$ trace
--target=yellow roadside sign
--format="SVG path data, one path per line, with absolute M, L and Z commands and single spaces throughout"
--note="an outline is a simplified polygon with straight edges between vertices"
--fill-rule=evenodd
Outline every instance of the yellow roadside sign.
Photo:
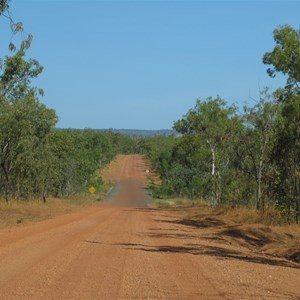
M 96 190 L 92 185 L 89 189 L 89 191 L 92 195 L 93 194 L 97 191 Z

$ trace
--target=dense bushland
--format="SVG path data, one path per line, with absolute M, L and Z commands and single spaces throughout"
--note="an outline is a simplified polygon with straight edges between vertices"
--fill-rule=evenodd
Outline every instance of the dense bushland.
M 180 135 L 176 137 L 161 138 L 153 138 L 145 141 L 144 146 L 146 153 L 161 176 L 162 184 L 158 186 L 153 186 L 153 194 L 157 197 L 165 197 L 176 196 L 207 199 L 214 206 L 222 204 L 230 205 L 234 207 L 238 205 L 251 205 L 263 212 L 267 206 L 276 207 L 286 218 L 288 222 L 299 222 L 300 204 L 300 75 L 300 33 L 289 26 L 278 27 L 274 32 L 274 37 L 276 45 L 273 51 L 265 54 L 262 62 L 272 66 L 268 70 L 269 76 L 275 76 L 277 71 L 285 74 L 287 78 L 286 86 L 270 94 L 268 89 L 261 91 L 260 96 L 253 107 L 245 107 L 243 113 L 239 113 L 237 108 L 219 97 L 204 100 L 198 99 L 194 108 L 190 109 L 183 118 L 174 123 L 174 128 Z
M 2 161 L 0 173 L 0 195 L 5 197 L 8 203 L 11 198 L 18 199 L 25 199 L 40 198 L 46 200 L 47 196 L 61 197 L 86 192 L 90 186 L 94 186 L 99 193 L 105 188 L 103 181 L 96 171 L 108 163 L 119 153 L 130 153 L 135 152 L 134 140 L 129 137 L 117 133 L 107 132 L 98 132 L 90 129 L 82 130 L 74 130 L 68 129 L 62 130 L 58 130 L 51 127 L 41 138 L 33 133 L 27 129 L 35 126 L 29 120 L 27 125 L 21 125 L 26 119 L 26 117 L 15 120 L 16 128 L 24 129 L 22 136 L 18 136 L 16 131 L 9 133 L 10 127 L 1 126 L 1 131 L 3 134 L 1 141 L 1 157 Z

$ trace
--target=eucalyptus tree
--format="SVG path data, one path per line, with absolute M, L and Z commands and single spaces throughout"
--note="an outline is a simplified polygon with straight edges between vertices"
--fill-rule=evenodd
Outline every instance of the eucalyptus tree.
M 249 155 L 252 167 L 251 173 L 255 179 L 256 185 L 256 208 L 264 210 L 265 204 L 265 199 L 262 195 L 262 182 L 268 169 L 271 168 L 271 153 L 275 140 L 275 128 L 278 116 L 278 105 L 273 101 L 271 95 L 266 92 L 262 92 L 259 100 L 253 108 L 245 108 L 245 119 L 247 131 L 244 141 L 247 146 L 246 154 Z
M 29 94 L 23 99 L 15 101 L 11 104 L 1 106 L 0 119 L 1 126 L 0 129 L 0 163 L 1 169 L 4 175 L 5 183 L 5 198 L 8 203 L 10 196 L 11 179 L 13 171 L 20 175 L 16 178 L 26 178 L 28 174 L 34 168 L 40 171 L 35 174 L 36 178 L 42 175 L 41 168 L 42 164 L 37 162 L 42 160 L 46 163 L 49 159 L 44 152 L 43 146 L 45 146 L 47 141 L 47 136 L 57 120 L 55 112 L 39 102 L 33 94 Z M 40 156 L 39 160 L 35 159 L 37 155 Z M 39 152 L 36 156 L 35 154 L 39 148 Z M 20 181 L 15 178 L 15 183 Z
M 288 25 L 280 26 L 274 30 L 273 34 L 274 40 L 276 44 L 273 50 L 264 54 L 263 59 L 263 63 L 273 66 L 269 68 L 268 67 L 267 72 L 271 77 L 275 77 L 277 72 L 280 72 L 287 76 L 287 82 L 286 86 L 288 89 L 297 88 L 299 93 L 300 73 L 300 30 L 296 30 Z
M 295 30 L 290 25 L 280 26 L 273 31 L 275 46 L 271 52 L 264 53 L 263 62 L 271 66 L 267 71 L 272 78 L 279 72 L 287 76 L 286 87 L 277 90 L 274 94 L 280 107 L 280 115 L 277 125 L 277 138 L 274 146 L 272 158 L 277 167 L 278 179 L 276 197 L 279 204 L 287 209 L 288 220 L 291 221 L 291 212 L 293 212 L 297 223 L 300 217 L 300 123 L 300 30 Z
M 212 179 L 206 174 L 210 174 L 211 167 L 210 156 L 211 154 L 209 149 L 202 139 L 195 135 L 184 135 L 179 138 L 177 138 L 178 142 L 173 148 L 172 153 L 172 157 L 173 165 L 167 174 L 169 180 L 175 183 L 174 186 L 177 190 L 182 185 L 180 193 L 191 198 L 207 198 L 211 196 L 212 192 L 211 186 L 208 182 Z M 180 185 L 176 182 L 182 182 Z
M 0 79 L 0 122 L 1 126 L 0 131 L 0 166 L 4 175 L 5 183 L 5 197 L 7 202 L 9 202 L 10 196 L 10 174 L 20 161 L 19 157 L 24 157 L 25 153 L 30 154 L 36 147 L 37 143 L 41 142 L 55 124 L 57 120 L 55 112 L 39 102 L 38 97 L 42 94 L 42 90 L 39 90 L 31 86 L 31 79 L 35 78 L 42 72 L 42 68 L 37 61 L 32 59 L 26 60 L 25 55 L 25 50 L 21 49 L 12 55 L 5 58 L 2 64 Z
M 26 59 L 26 52 L 30 46 L 32 39 L 31 34 L 23 34 L 23 38 L 20 43 L 13 43 L 12 38 L 8 44 L 8 55 L 1 59 L 0 70 L 0 173 L 5 183 L 5 198 L 8 203 L 10 199 L 10 190 L 17 185 L 20 186 L 20 180 L 28 177 L 20 175 L 30 172 L 28 168 L 25 170 L 26 161 L 30 161 L 36 148 L 41 150 L 42 143 L 53 127 L 57 120 L 55 112 L 39 102 L 38 97 L 43 94 L 43 91 L 32 86 L 31 81 L 39 75 L 43 69 L 36 59 Z M 9 22 L 11 30 L 13 34 L 24 32 L 22 23 L 13 21 L 9 9 L 9 1 L 2 0 L 0 3 L 0 17 L 6 18 Z M 10 181 L 15 174 L 14 183 Z M 30 166 L 35 164 L 31 161 Z
M 227 106 L 225 101 L 219 97 L 214 99 L 210 97 L 203 101 L 198 99 L 194 108 L 188 111 L 188 112 L 182 119 L 175 122 L 174 127 L 177 131 L 187 136 L 197 136 L 203 143 L 207 145 L 210 153 L 210 170 L 212 185 L 212 190 L 211 203 L 213 206 L 220 203 L 222 195 L 221 186 L 221 179 L 222 173 L 228 165 L 230 157 L 226 151 L 226 147 L 231 144 L 235 129 L 235 124 L 238 123 L 238 119 L 236 115 L 236 108 L 233 106 Z
M 296 221 L 298 224 L 300 217 L 300 94 L 299 96 L 295 96 L 287 103 L 281 106 L 281 112 L 278 124 L 277 125 L 277 136 L 272 155 L 272 159 L 277 169 L 277 178 L 275 187 L 277 204 L 286 213 L 288 222 Z M 294 220 L 292 218 L 294 215 Z

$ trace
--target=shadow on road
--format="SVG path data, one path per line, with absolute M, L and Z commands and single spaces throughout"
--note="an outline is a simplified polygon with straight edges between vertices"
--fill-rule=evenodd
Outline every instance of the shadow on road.
M 174 220 L 161 220 L 164 222 L 189 226 L 197 228 L 205 228 L 221 226 L 225 225 L 225 223 L 223 221 L 213 218 L 208 217 L 202 220 L 192 220 L 188 219 Z
M 293 268 L 300 269 L 300 266 L 282 259 L 264 256 L 254 255 L 246 255 L 239 251 L 235 250 L 231 250 L 224 248 L 220 247 L 197 244 L 186 244 L 183 246 L 173 246 L 167 245 L 153 246 L 149 245 L 133 244 L 122 243 L 117 245 L 126 247 L 126 249 L 130 250 L 139 251 L 143 251 L 157 253 L 167 253 L 172 254 L 177 253 L 195 255 L 207 255 L 217 257 L 221 259 L 231 259 L 254 263 Z

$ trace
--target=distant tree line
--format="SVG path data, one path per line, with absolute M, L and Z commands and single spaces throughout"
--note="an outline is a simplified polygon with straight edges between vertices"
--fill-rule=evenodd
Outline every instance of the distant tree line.
M 263 63 L 269 65 L 268 74 L 273 77 L 279 72 L 283 73 L 287 78 L 286 86 L 271 93 L 266 89 L 260 92 L 260 96 L 253 107 L 245 107 L 243 113 L 239 113 L 237 108 L 219 97 L 204 100 L 198 99 L 194 108 L 190 109 L 184 117 L 174 123 L 174 128 L 182 137 L 155 137 L 145 141 L 144 148 L 154 166 L 161 176 L 162 185 L 153 187 L 154 196 L 160 197 L 181 196 L 191 198 L 201 198 L 209 200 L 212 206 L 223 204 L 228 204 L 232 206 L 243 205 L 252 205 L 262 212 L 268 206 L 273 206 L 280 210 L 289 222 L 299 222 L 300 204 L 300 32 L 287 25 L 276 28 L 274 32 L 275 48 L 263 56 Z
M 109 131 L 126 135 L 140 139 L 145 138 L 143 137 L 162 136 L 167 136 L 171 135 L 176 134 L 176 131 L 174 130 L 165 129 L 157 130 L 149 130 L 131 129 L 95 129 L 98 131 L 105 131 L 103 132 Z
M 99 190 L 103 187 L 103 181 L 95 171 L 111 161 L 117 153 L 127 153 L 136 152 L 137 141 L 121 134 L 110 132 L 98 132 L 91 130 L 56 130 L 54 127 L 58 119 L 54 110 L 50 109 L 39 101 L 39 96 L 43 95 L 43 91 L 32 86 L 31 81 L 39 75 L 43 69 L 36 59 L 27 59 L 26 52 L 29 48 L 32 40 L 32 36 L 24 33 L 22 22 L 15 22 L 11 17 L 9 10 L 9 1 L 3 0 L 0 4 L 0 16 L 8 21 L 13 36 L 21 32 L 23 39 L 17 38 L 17 42 L 13 44 L 13 38 L 8 41 L 8 54 L 0 60 L 0 197 L 9 202 L 11 198 L 18 199 L 41 198 L 45 201 L 48 195 L 59 197 L 84 192 L 91 184 Z

